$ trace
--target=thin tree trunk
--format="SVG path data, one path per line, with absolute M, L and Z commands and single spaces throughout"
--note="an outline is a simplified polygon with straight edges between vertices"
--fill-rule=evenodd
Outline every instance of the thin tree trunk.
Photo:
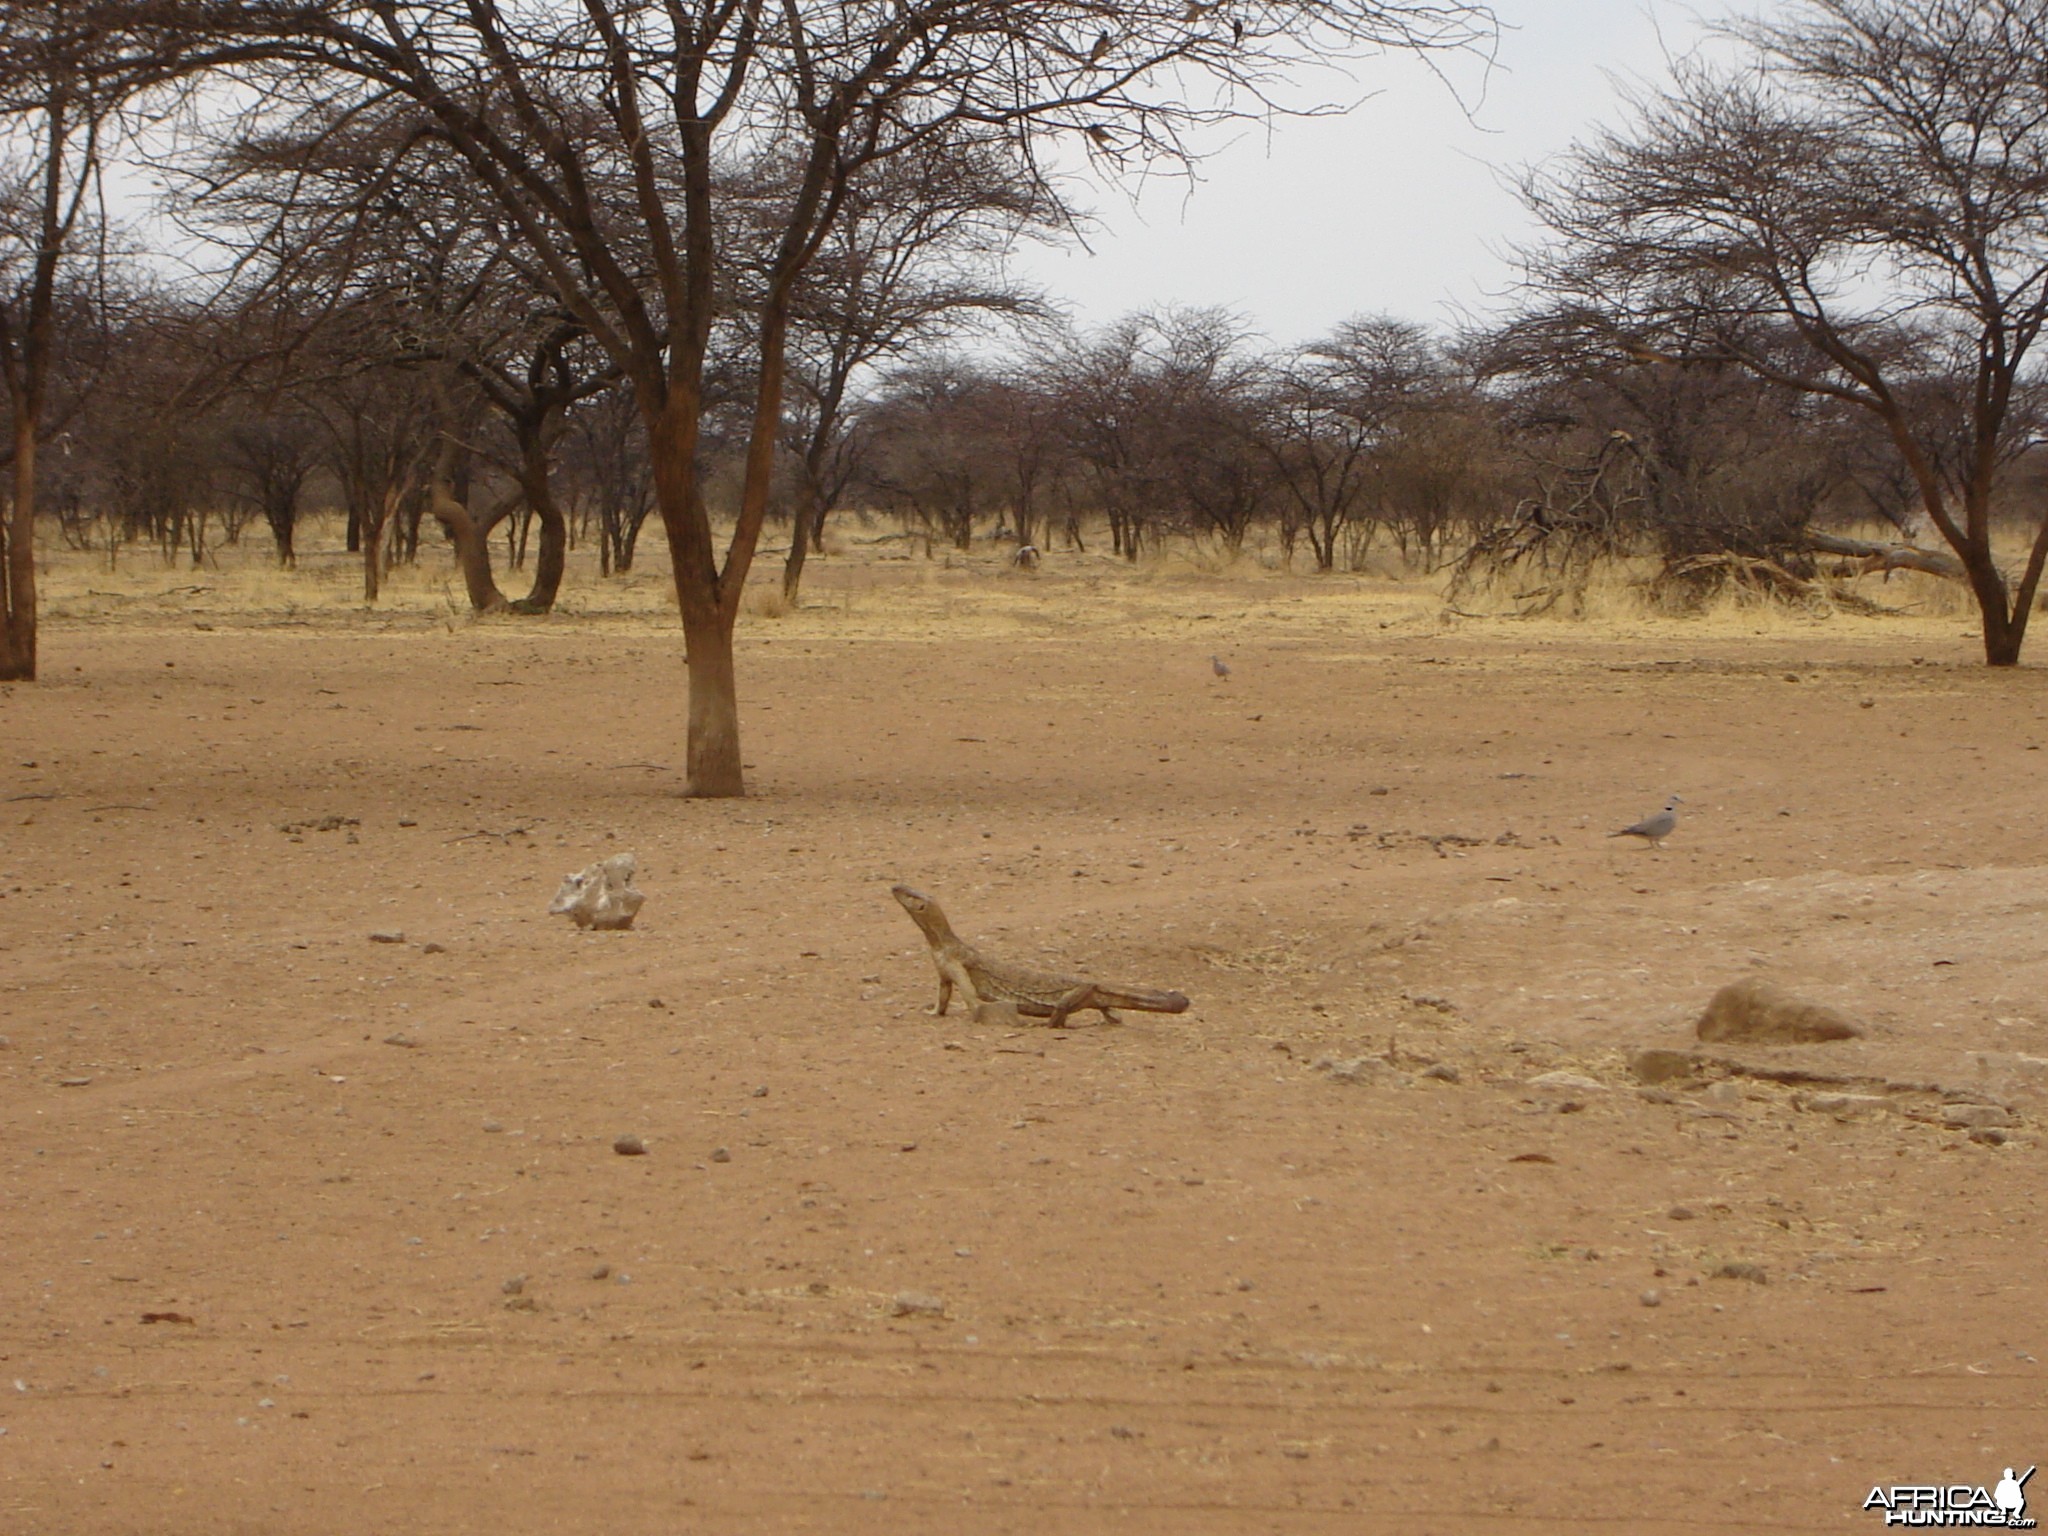
M 37 596 L 35 582 L 33 534 L 34 530 L 36 449 L 34 413 L 18 409 L 14 434 L 13 498 L 4 532 L 0 532 L 5 555 L 5 622 L 0 624 L 0 680 L 34 681 L 37 667 Z
M 783 593 L 792 605 L 797 602 L 803 572 L 809 547 L 814 505 L 817 499 L 815 488 L 807 479 L 802 500 L 792 515 L 792 539 L 783 574 Z
M 376 516 L 364 515 L 361 530 L 361 551 L 364 574 L 364 602 L 373 604 L 379 600 L 384 567 L 385 540 L 393 521 L 400 492 L 394 484 L 386 487 Z

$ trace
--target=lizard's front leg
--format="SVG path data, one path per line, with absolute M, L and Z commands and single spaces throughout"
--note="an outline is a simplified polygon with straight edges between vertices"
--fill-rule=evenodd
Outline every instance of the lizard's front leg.
M 982 1001 L 970 973 L 955 960 L 949 959 L 939 965 L 941 991 L 938 1004 L 934 1010 L 935 1016 L 944 1016 L 955 988 L 960 992 L 963 1003 L 970 1012 Z

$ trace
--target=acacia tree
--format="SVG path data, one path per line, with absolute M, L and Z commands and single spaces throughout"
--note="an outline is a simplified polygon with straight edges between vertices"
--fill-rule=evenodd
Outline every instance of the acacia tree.
M 2003 568 L 1993 545 L 2004 475 L 2041 424 L 2037 344 L 2048 315 L 2048 0 L 1800 0 L 1772 20 L 1735 22 L 1726 31 L 1748 56 L 1740 71 L 1684 64 L 1667 90 L 1640 103 L 1634 124 L 1578 150 L 1555 176 L 1531 180 L 1528 195 L 1560 239 L 1530 261 L 1538 289 L 1620 350 L 1651 357 L 1728 359 L 1791 389 L 1869 412 L 1891 441 L 1929 521 L 1959 559 L 1978 605 L 1987 663 L 2016 664 L 2048 552 L 2048 517 L 2038 513 L 2018 573 Z
M 1282 541 L 1291 554 L 1297 531 L 1307 535 L 1319 571 L 1333 570 L 1339 545 L 1358 521 L 1365 521 L 1378 476 L 1379 455 L 1402 416 L 1428 407 L 1435 395 L 1441 364 L 1429 335 L 1419 326 L 1389 317 L 1360 317 L 1343 322 L 1331 335 L 1276 363 L 1259 400 L 1260 429 L 1257 438 L 1285 492 L 1280 514 Z
M 1471 44 L 1485 16 L 1477 6 L 1402 0 L 1037 0 L 669 0 L 661 5 L 600 0 L 542 8 L 495 0 L 410 6 L 379 0 L 190 0 L 184 24 L 216 39 L 257 39 L 269 56 L 268 110 L 329 110 L 337 98 L 410 97 L 472 171 L 571 313 L 606 351 L 631 388 L 649 440 L 656 495 L 676 582 L 689 673 L 688 791 L 701 795 L 743 794 L 732 629 L 768 505 L 783 413 L 785 350 L 797 286 L 861 180 L 892 159 L 939 145 L 1006 156 L 1019 177 L 1039 181 L 1050 141 L 1063 136 L 1112 165 L 1187 161 L 1197 125 L 1282 108 L 1275 95 L 1296 63 L 1388 48 Z M 720 168 L 773 150 L 802 166 L 753 263 L 766 277 L 753 323 L 753 398 L 739 506 L 721 559 L 697 463 L 711 336 L 733 254 L 720 204 Z
M 11 419 L 5 452 L 10 464 L 10 507 L 0 522 L 0 680 L 35 678 L 37 659 L 37 609 L 34 556 L 38 444 L 47 432 L 51 390 L 63 343 L 60 310 L 91 287 L 88 276 L 104 259 L 104 249 L 85 235 L 98 229 L 96 192 L 107 143 L 122 127 L 121 113 L 140 93 L 174 73 L 175 33 L 151 35 L 167 45 L 161 54 L 123 25 L 131 19 L 122 8 L 88 0 L 19 0 L 0 9 L 0 371 Z
M 784 447 L 798 474 L 790 547 L 782 575 L 785 596 L 796 601 L 808 552 L 821 544 L 826 516 L 861 468 L 862 430 L 856 388 L 874 369 L 919 347 L 929 347 L 979 319 L 1044 317 L 1044 301 L 1002 275 L 998 258 L 1023 230 L 1049 232 L 1060 211 L 1034 182 L 1014 176 L 1011 165 L 987 155 L 966 157 L 935 147 L 933 153 L 901 156 L 849 191 L 842 213 L 799 284 L 792 316 L 790 367 L 794 408 L 787 412 Z

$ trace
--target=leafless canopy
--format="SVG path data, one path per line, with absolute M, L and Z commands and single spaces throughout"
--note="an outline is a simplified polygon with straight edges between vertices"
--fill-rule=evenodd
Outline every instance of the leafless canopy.
M 1731 360 L 1792 389 L 1837 400 L 1876 417 L 1908 467 L 1925 516 L 1961 559 L 1982 612 L 1987 659 L 2015 662 L 2048 550 L 2048 523 L 2042 524 L 2016 576 L 1992 556 L 1993 519 L 2001 472 L 2031 440 L 2040 420 L 2041 375 L 2035 349 L 2048 314 L 2048 4 L 2041 0 L 1801 0 L 1769 19 L 1736 23 L 1728 30 L 1747 60 L 1739 69 L 1684 62 L 1668 90 L 1638 102 L 1633 124 L 1580 149 L 1553 175 L 1531 178 L 1528 195 L 1559 238 L 1531 258 L 1536 303 L 1599 344 L 1653 358 Z

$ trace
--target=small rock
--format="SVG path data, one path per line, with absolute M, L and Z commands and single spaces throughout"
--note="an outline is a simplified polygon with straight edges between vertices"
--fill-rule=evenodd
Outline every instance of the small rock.
M 1692 1077 L 1698 1069 L 1698 1059 L 1690 1052 L 1660 1048 L 1643 1048 L 1630 1053 L 1628 1064 L 1630 1072 L 1642 1084 L 1655 1085 Z
M 1436 1063 L 1424 1069 L 1419 1076 L 1425 1079 L 1455 1084 L 1461 1081 L 1461 1074 L 1458 1067 L 1449 1063 Z
M 526 1275 L 513 1275 L 501 1282 L 501 1292 L 507 1296 L 518 1296 L 524 1292 L 526 1281 Z
M 1137 1432 L 1128 1426 L 1119 1424 L 1111 1426 L 1109 1432 L 1112 1437 L 1122 1440 L 1131 1440 L 1137 1438 Z
M 418 821 L 412 816 L 408 815 L 399 817 L 396 824 L 401 828 L 412 828 L 418 826 Z
M 1662 1298 L 1659 1290 L 1655 1288 L 1649 1288 L 1640 1293 L 1639 1300 L 1641 1305 L 1648 1308 L 1660 1307 Z
M 1947 1104 L 1942 1107 L 1941 1115 L 1944 1125 L 1955 1128 L 1984 1128 L 2009 1126 L 2014 1122 L 2011 1113 L 1999 1105 L 1985 1104 Z
M 589 1278 L 594 1281 L 602 1281 L 608 1279 L 612 1273 L 612 1267 L 608 1264 L 598 1264 L 591 1270 Z
M 403 930 L 395 929 L 374 930 L 368 935 L 370 942 L 382 944 L 405 944 L 407 937 Z
M 0 1050 L 11 1049 L 13 1043 L 10 1037 L 0 1033 Z
M 627 1133 L 616 1138 L 613 1144 L 613 1149 L 618 1156 L 641 1156 L 646 1154 L 647 1148 L 641 1137 L 635 1134 Z
M 1713 996 L 1695 1027 L 1696 1037 L 1704 1041 L 1741 1041 L 1776 1044 L 1827 1042 L 1861 1037 L 1865 1031 L 1857 1022 L 1838 1010 L 1801 1000 L 1758 978 L 1746 978 L 1724 987 Z
M 715 1163 L 725 1164 L 731 1162 L 731 1155 L 728 1148 L 722 1146 L 714 1149 L 710 1155 L 710 1160 Z
M 502 1133 L 504 1129 L 503 1124 L 495 1120 L 487 1120 L 482 1124 L 482 1129 L 485 1133 L 492 1134 Z
M 1675 1205 L 1667 1213 L 1667 1219 L 1674 1221 L 1688 1221 L 1696 1219 L 1696 1212 L 1690 1208 L 1683 1205 Z
M 1729 1261 L 1721 1264 L 1708 1273 L 1708 1279 L 1739 1280 L 1761 1285 L 1767 1283 L 1767 1276 L 1763 1267 L 1754 1263 L 1743 1261 Z
M 1388 1065 L 1382 1058 L 1365 1056 L 1346 1059 L 1325 1055 L 1313 1062 L 1313 1069 L 1326 1074 L 1334 1081 L 1352 1083 L 1371 1080 L 1389 1071 Z
M 649 998 L 648 1005 L 650 1009 L 663 1010 L 667 1008 L 665 1000 L 659 997 Z
M 1541 1074 L 1528 1080 L 1525 1086 L 1544 1092 L 1587 1093 L 1598 1093 L 1608 1091 L 1605 1084 L 1584 1075 L 1559 1070 Z
M 447 953 L 447 947 L 436 941 L 429 941 L 422 945 L 422 953 L 429 955 Z
M 538 1301 L 532 1297 L 520 1295 L 509 1298 L 504 1304 L 505 1308 L 509 1310 L 528 1311 L 539 1311 Z
M 89 1076 L 70 1076 L 57 1079 L 58 1086 L 69 1088 L 87 1086 L 94 1080 Z
M 384 1038 L 383 1043 L 396 1047 L 407 1048 L 417 1048 L 418 1042 L 413 1038 L 403 1033 L 395 1033 Z
M 769 1096 L 769 1088 L 765 1085 L 761 1085 L 752 1090 L 751 1096 L 755 1098 L 764 1098 Z
M 890 1315 L 898 1317 L 911 1316 L 944 1317 L 946 1304 L 940 1299 L 926 1294 L 906 1291 L 895 1295 L 890 1304 Z
M 1723 1080 L 1708 1087 L 1701 1095 L 1702 1099 L 1713 1104 L 1725 1106 L 1737 1106 L 1744 1103 L 1745 1097 L 1740 1086 L 1732 1081 Z
M 1994 1127 L 1981 1127 L 1969 1131 L 1968 1138 L 1971 1142 L 1989 1146 L 2005 1146 L 2010 1139 L 2004 1130 Z

